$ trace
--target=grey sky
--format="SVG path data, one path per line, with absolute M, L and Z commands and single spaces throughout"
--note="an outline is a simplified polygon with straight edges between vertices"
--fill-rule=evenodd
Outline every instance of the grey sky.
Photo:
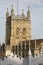
M 28 4 L 30 6 L 31 16 L 31 29 L 32 27 L 31 31 L 33 40 L 35 38 L 43 38 L 43 0 L 18 0 L 19 1 L 18 10 L 18 14 L 20 14 L 21 16 L 22 10 L 23 8 L 26 16 L 28 8 Z M 17 14 L 17 0 L 4 0 L 0 0 L 0 41 L 1 43 L 4 42 L 5 36 L 5 27 L 6 21 L 5 23 L 6 19 L 6 9 L 8 8 L 11 15 L 11 6 L 13 3 L 14 7 L 15 14 Z M 28 1 L 28 2 L 27 3 L 27 1 Z

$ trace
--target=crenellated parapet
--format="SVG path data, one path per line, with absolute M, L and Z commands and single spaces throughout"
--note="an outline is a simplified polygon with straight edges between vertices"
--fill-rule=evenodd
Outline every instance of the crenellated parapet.
M 14 18 L 21 19 L 25 19 L 23 20 L 27 19 L 25 20 L 30 20 L 30 10 L 28 5 L 27 17 L 26 15 L 25 17 L 24 9 L 22 9 L 22 13 L 21 16 L 19 15 L 16 16 L 15 13 L 14 8 L 12 3 L 11 15 L 10 14 L 9 16 L 9 12 L 7 7 L 6 18 L 9 18 L 7 17 L 11 16 L 11 19 L 16 19 Z

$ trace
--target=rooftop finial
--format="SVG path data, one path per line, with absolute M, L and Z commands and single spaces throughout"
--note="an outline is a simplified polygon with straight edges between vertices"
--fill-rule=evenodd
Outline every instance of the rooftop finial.
M 22 16 L 24 16 L 24 9 L 22 9 Z
M 27 17 L 29 20 L 30 18 L 30 7 L 28 6 Z
M 9 12 L 8 11 L 8 7 L 7 10 L 7 15 Z
M 22 14 L 24 14 L 24 9 L 22 9 Z
M 28 5 L 28 9 L 29 11 L 29 7 Z
M 10 16 L 9 15 L 8 9 L 7 7 L 6 17 Z
M 8 13 L 8 9 L 7 7 L 7 11 Z
M 15 15 L 14 14 L 13 3 L 12 6 L 11 15 Z
M 12 11 L 13 9 L 13 3 L 12 5 Z

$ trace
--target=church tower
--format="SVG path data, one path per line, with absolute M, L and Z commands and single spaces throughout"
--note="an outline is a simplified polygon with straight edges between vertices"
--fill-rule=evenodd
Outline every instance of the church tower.
M 27 16 L 25 16 L 24 11 L 23 9 L 22 12 L 21 16 L 19 15 L 15 16 L 14 11 L 13 4 L 12 6 L 11 13 L 10 17 L 9 15 L 5 16 L 7 17 L 6 22 L 6 42 L 8 45 L 9 43 L 11 47 L 18 44 L 19 43 L 21 43 L 23 41 L 30 40 L 31 38 L 31 26 L 30 13 L 29 7 L 28 6 Z M 8 11 L 7 12 L 8 14 Z

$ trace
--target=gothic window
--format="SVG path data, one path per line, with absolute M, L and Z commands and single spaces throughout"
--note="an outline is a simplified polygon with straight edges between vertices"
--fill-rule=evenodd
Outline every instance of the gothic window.
M 26 33 L 26 28 L 23 28 L 23 35 L 27 34 Z
M 16 35 L 19 35 L 19 28 L 17 28 L 16 31 Z

